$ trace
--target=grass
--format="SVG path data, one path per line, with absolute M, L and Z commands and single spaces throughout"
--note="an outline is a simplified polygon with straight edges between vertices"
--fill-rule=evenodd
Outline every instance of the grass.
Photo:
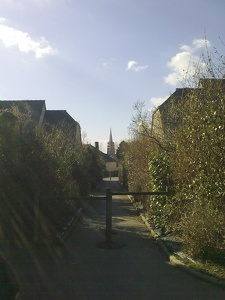
M 212 276 L 217 278 L 220 280 L 225 280 L 225 266 L 217 264 L 216 264 L 210 261 L 203 261 L 191 262 L 191 261 L 187 259 L 186 259 L 181 260 L 188 266 L 197 271 L 202 273 L 206 275 Z
M 210 262 L 205 262 L 203 263 L 199 262 L 195 264 L 193 262 L 193 266 L 191 266 L 191 267 L 196 269 L 201 272 L 211 275 L 218 278 L 219 279 L 225 280 L 225 267 L 223 266 L 217 265 Z

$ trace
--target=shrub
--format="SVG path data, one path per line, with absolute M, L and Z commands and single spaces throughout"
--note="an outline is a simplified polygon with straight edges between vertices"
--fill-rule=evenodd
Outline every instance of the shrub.
M 210 260 L 215 263 L 219 263 L 225 265 L 225 228 L 224 230 L 225 219 L 224 215 L 220 211 L 216 209 L 210 204 L 200 205 L 197 201 L 187 210 L 185 214 L 181 223 L 182 235 L 183 240 L 184 244 L 184 249 L 186 253 L 188 253 L 195 258 L 199 258 L 205 260 Z
M 152 191 L 156 191 L 158 192 L 163 191 L 167 191 L 169 187 L 169 169 L 167 157 L 164 153 L 159 152 L 152 157 L 149 164 L 150 180 L 152 184 Z M 155 227 L 158 228 L 165 230 L 164 217 L 163 219 L 164 213 L 164 208 L 167 202 L 167 196 L 162 195 L 162 196 L 158 195 L 160 196 L 151 196 L 149 199 L 148 204 L 151 210 L 151 218 Z
M 93 186 L 100 180 L 101 174 L 101 167 L 96 154 L 81 146 L 77 146 L 72 129 L 64 124 L 50 128 L 44 128 L 40 131 L 32 120 L 29 109 L 29 107 L 25 107 L 25 112 L 21 113 L 15 106 L 9 111 L 2 111 L 0 118 L 0 193 L 1 227 L 6 237 L 19 244 L 27 242 L 34 234 L 34 225 L 37 211 L 38 209 L 39 223 L 42 234 L 53 235 L 64 226 L 65 222 L 73 215 L 76 207 L 80 202 L 81 195 L 86 195 Z
M 151 197 L 143 199 L 143 204 L 155 226 L 167 231 L 176 230 L 183 236 L 185 248 L 193 256 L 215 260 L 221 263 L 224 258 L 225 244 L 224 240 L 225 182 L 225 137 L 224 133 L 225 125 L 225 81 L 224 77 L 225 65 L 225 56 L 217 54 L 217 50 L 212 58 L 206 48 L 206 53 L 202 55 L 202 62 L 198 66 L 204 66 L 203 70 L 196 70 L 196 74 L 190 78 L 189 88 L 179 89 L 154 113 L 153 123 L 148 111 L 143 111 L 144 103 L 139 102 L 134 105 L 136 115 L 132 117 L 130 129 L 133 134 L 133 138 L 130 142 L 123 155 L 123 163 L 126 167 L 128 186 L 132 191 L 163 190 L 169 185 L 173 194 L 168 197 Z

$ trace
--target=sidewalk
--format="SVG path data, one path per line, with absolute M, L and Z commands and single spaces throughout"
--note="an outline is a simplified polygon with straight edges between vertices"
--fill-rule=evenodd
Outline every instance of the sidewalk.
M 153 229 L 150 225 L 148 215 L 144 213 L 142 204 L 139 202 L 134 202 L 133 198 L 129 196 L 130 201 L 131 201 L 136 209 L 142 220 L 146 226 L 163 250 L 171 263 L 179 267 L 193 276 L 194 276 L 203 280 L 211 283 L 216 284 L 221 287 L 225 288 L 225 280 L 206 273 L 201 272 L 194 269 L 188 266 L 188 263 L 183 263 L 183 261 L 198 265 L 198 262 L 186 254 L 183 250 L 183 243 L 181 238 L 177 235 L 173 233 L 167 234 L 166 235 L 162 234 L 160 230 L 158 231 Z
M 170 264 L 167 258 L 160 248 L 157 243 L 141 220 L 129 199 L 125 196 L 113 196 L 113 241 L 124 244 L 124 247 L 117 249 L 102 249 L 97 247 L 98 243 L 105 240 L 105 199 L 90 200 L 84 211 L 83 219 L 79 222 L 62 247 L 43 247 L 38 249 L 31 246 L 29 248 L 18 251 L 11 261 L 20 279 L 22 288 L 19 300 L 77 300 L 116 300 L 183 299 L 224 299 L 225 291 L 219 288 L 192 277 Z M 102 193 L 106 187 L 111 187 L 114 191 L 120 189 L 118 182 L 114 181 L 103 181 L 99 188 Z

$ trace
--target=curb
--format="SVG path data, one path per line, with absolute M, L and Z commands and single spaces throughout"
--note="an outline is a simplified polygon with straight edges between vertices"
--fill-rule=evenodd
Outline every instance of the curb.
M 157 243 L 162 249 L 168 258 L 169 262 L 173 265 L 178 267 L 184 271 L 195 277 L 207 282 L 217 285 L 220 287 L 225 288 L 225 280 L 221 279 L 199 272 L 183 263 L 172 254 L 168 249 L 165 243 L 154 231 L 149 224 L 147 220 L 143 215 L 144 214 L 140 214 L 141 220 L 145 223 L 146 227 L 150 230 L 151 234 L 156 241 Z
M 62 245 L 66 240 L 72 231 L 74 227 L 78 221 L 83 211 L 83 209 L 81 206 L 76 213 L 72 218 L 66 225 L 63 229 L 63 231 L 58 234 L 56 238 L 56 243 L 59 243 L 57 244 Z
M 160 237 L 152 228 L 142 213 L 138 213 L 145 225 L 151 233 L 151 234 L 163 251 L 171 264 L 178 267 L 189 274 L 204 281 L 214 284 L 222 288 L 225 288 L 225 280 L 221 279 L 205 274 L 202 273 L 186 265 L 174 256 L 169 250 L 165 243 Z M 132 203 L 133 205 L 133 201 L 130 195 L 128 197 Z

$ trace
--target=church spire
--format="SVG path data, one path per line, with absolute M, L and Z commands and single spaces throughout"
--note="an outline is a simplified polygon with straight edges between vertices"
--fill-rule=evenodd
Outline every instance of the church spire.
M 110 128 L 109 143 L 108 141 L 107 148 L 107 154 L 111 156 L 111 157 L 115 157 L 115 145 L 113 141 L 111 128 Z
M 111 128 L 110 127 L 110 132 L 109 143 L 113 143 L 112 134 Z

